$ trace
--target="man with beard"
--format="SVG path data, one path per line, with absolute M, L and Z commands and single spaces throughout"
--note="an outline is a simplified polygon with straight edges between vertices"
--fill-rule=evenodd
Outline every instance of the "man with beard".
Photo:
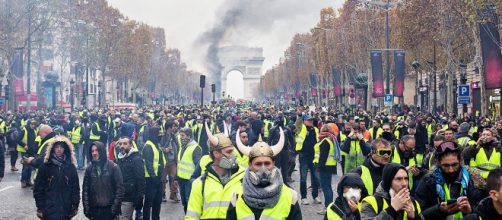
M 389 142 L 384 139 L 380 138 L 372 142 L 371 147 L 371 152 L 369 156 L 365 160 L 361 166 L 352 171 L 352 173 L 355 173 L 360 176 L 369 195 L 373 195 L 379 183 L 381 182 L 382 178 L 383 167 L 390 162 L 392 155 L 392 148 Z
M 501 154 L 502 150 L 499 142 L 496 137 L 496 131 L 491 129 L 485 128 L 477 142 L 477 146 L 472 146 L 466 149 L 463 155 L 465 164 L 469 164 L 470 167 L 474 167 L 478 170 L 482 177 L 486 179 L 489 171 L 501 166 L 502 162 Z
M 107 159 L 106 148 L 103 143 L 96 141 L 92 143 L 89 154 L 92 159 L 91 164 L 87 167 L 84 175 L 84 179 L 82 187 L 82 198 L 84 211 L 84 215 L 89 219 L 98 220 L 100 219 L 105 220 L 113 219 L 119 215 L 121 210 L 121 204 L 124 194 L 122 175 L 120 168 L 113 162 Z
M 125 193 L 123 201 L 121 207 L 121 213 L 118 219 L 124 220 L 128 220 L 132 217 L 135 207 L 142 206 L 145 189 L 144 164 L 142 159 L 138 150 L 132 146 L 132 140 L 129 136 L 124 136 L 119 138 L 115 145 L 120 149 L 120 151 L 116 159 L 119 167 L 120 167 L 123 178 L 124 188 Z
M 399 164 L 391 163 L 384 167 L 382 180 L 377 189 L 374 196 L 368 196 L 362 200 L 361 211 L 361 220 L 378 219 L 378 220 L 385 219 L 422 219 L 420 204 L 411 197 L 408 185 L 408 175 L 405 167 Z
M 486 196 L 484 189 L 485 181 L 477 172 L 470 170 L 462 164 L 462 159 L 461 152 L 456 142 L 447 141 L 442 143 L 436 148 L 435 155 L 437 160 L 436 165 L 431 171 L 422 178 L 415 191 L 417 201 L 420 203 L 423 210 L 423 214 L 426 219 L 452 219 L 450 218 L 460 219 L 466 215 L 471 213 L 476 207 L 480 200 Z
M 379 119 L 373 119 L 372 122 L 373 127 L 369 129 L 369 132 L 371 136 L 371 140 L 373 140 L 381 137 L 383 130 L 380 126 Z
M 48 143 L 47 150 L 43 163 L 40 167 L 38 173 L 38 177 L 35 181 L 34 191 L 33 193 L 37 208 L 37 216 L 41 219 L 55 219 L 68 220 L 77 215 L 80 198 L 79 195 L 80 194 L 79 179 L 75 165 L 76 161 L 73 151 L 73 146 L 68 138 L 59 136 L 52 141 Z
M 349 220 L 360 220 L 360 214 L 358 208 L 359 202 L 368 195 L 367 191 L 361 179 L 357 174 L 349 173 L 342 177 L 337 187 L 337 193 L 339 196 L 332 203 L 328 205 L 326 214 L 323 220 L 336 220 L 340 219 Z
M 293 190 L 285 185 L 281 176 L 281 172 L 275 166 L 274 156 L 280 153 L 284 145 L 285 138 L 281 127 L 280 130 L 280 137 L 277 145 L 271 146 L 260 140 L 250 148 L 243 145 L 240 140 L 236 140 L 238 148 L 244 155 L 248 155 L 250 159 L 249 164 L 242 181 L 242 191 L 238 191 L 232 195 L 232 199 L 229 205 L 226 219 L 234 220 L 239 219 L 294 219 L 292 220 L 302 219 L 300 207 L 298 203 L 298 194 Z
M 487 188 L 489 192 L 489 197 L 483 199 L 477 207 L 476 213 L 469 215 L 464 218 L 465 220 L 492 219 L 502 219 L 502 168 L 498 168 L 489 172 L 487 180 Z
M 391 125 L 389 123 L 385 123 L 382 125 L 382 129 L 381 138 L 382 138 L 386 140 L 392 144 L 390 145 L 394 145 L 397 140 L 392 131 Z
M 410 135 L 404 135 L 401 139 L 397 147 L 394 148 L 393 157 L 392 162 L 400 164 L 406 167 L 406 169 L 409 174 L 409 187 L 412 195 L 414 195 L 414 186 L 416 187 L 420 177 L 421 173 L 421 163 L 417 160 L 415 151 L 416 145 L 416 141 L 414 136 Z
M 236 192 L 242 192 L 242 179 L 244 175 L 244 168 L 238 166 L 233 144 L 228 137 L 220 133 L 213 136 L 210 132 L 206 132 L 208 137 L 208 142 L 211 160 L 206 167 L 205 172 L 199 177 L 193 181 L 188 203 L 188 206 L 185 217 L 186 220 L 205 219 L 225 219 L 228 208 L 232 195 Z M 240 142 L 240 137 L 236 139 Z M 237 135 L 241 132 L 238 130 Z

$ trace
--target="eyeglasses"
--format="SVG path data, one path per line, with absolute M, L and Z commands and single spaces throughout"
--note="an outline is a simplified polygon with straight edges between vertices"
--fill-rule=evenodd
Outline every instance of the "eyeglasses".
M 390 149 L 376 149 L 376 155 L 381 157 L 386 156 L 390 156 L 388 157 L 392 156 L 392 150 Z
M 453 151 L 458 150 L 458 147 L 452 142 L 444 142 L 440 144 L 436 149 L 436 151 L 441 152 L 443 152 L 448 149 Z

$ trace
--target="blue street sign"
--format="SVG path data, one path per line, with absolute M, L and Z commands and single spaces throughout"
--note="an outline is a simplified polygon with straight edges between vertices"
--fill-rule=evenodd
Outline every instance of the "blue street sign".
M 470 97 L 461 96 L 463 97 L 458 97 L 457 103 L 460 104 L 470 104 Z
M 458 96 L 461 97 L 470 97 L 470 85 L 468 84 L 464 85 L 459 85 L 458 88 Z
M 386 94 L 384 97 L 384 102 L 385 106 L 392 106 L 393 102 L 393 95 L 391 94 Z

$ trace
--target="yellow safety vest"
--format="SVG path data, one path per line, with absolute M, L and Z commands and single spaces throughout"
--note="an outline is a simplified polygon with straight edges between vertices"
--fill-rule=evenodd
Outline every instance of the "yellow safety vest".
M 236 147 L 234 150 L 234 154 L 235 154 L 237 158 L 237 162 L 241 167 L 246 168 L 249 166 L 249 157 L 246 155 L 241 155 L 241 154 L 237 149 Z
M 50 138 L 44 142 L 40 145 L 37 151 L 37 156 L 40 156 L 42 154 L 42 150 L 44 149 L 47 144 L 48 143 L 56 139 L 54 138 L 56 137 L 51 137 L 53 138 Z M 35 169 L 34 172 L 34 180 L 36 179 L 38 171 L 38 169 Z
M 340 146 L 342 145 L 346 138 L 346 135 L 341 132 L 340 133 Z M 346 152 L 342 151 L 340 152 L 342 156 L 344 156 L 348 155 Z
M 373 136 L 374 131 L 374 127 L 373 127 L 369 129 L 370 135 L 372 139 L 376 139 L 380 137 L 381 136 L 383 132 L 382 128 L 378 127 L 376 134 L 376 137 Z
M 6 125 L 5 121 L 2 121 L 0 124 L 0 134 L 4 134 L 6 132 L 5 128 L 6 130 Z
M 396 163 L 401 164 L 401 159 L 397 149 L 399 147 L 397 146 L 395 147 L 394 148 L 393 157 L 391 161 L 392 163 Z M 408 165 L 404 164 L 404 166 L 413 166 L 417 164 L 417 160 L 414 156 L 414 158 L 410 158 L 408 162 Z M 413 174 L 412 172 L 408 172 L 409 182 L 409 188 L 412 189 L 413 187 Z
M 433 132 L 433 124 L 432 123 L 427 125 L 427 130 L 428 138 L 429 140 Z
M 336 161 L 334 153 L 335 153 L 334 148 L 334 143 L 329 138 L 325 138 L 322 140 L 314 145 L 314 158 L 313 163 L 315 164 L 319 163 L 320 155 L 320 145 L 325 141 L 327 141 L 330 147 L 328 156 L 325 165 L 328 166 L 336 166 Z
M 186 213 L 185 220 L 200 219 L 225 219 L 232 196 L 234 193 L 238 194 L 242 194 L 242 180 L 244 176 L 245 170 L 244 168 L 240 167 L 238 171 L 230 176 L 230 180 L 227 184 L 223 185 L 220 183 L 219 178 L 208 172 L 207 175 L 203 175 L 195 180 L 192 184 L 192 188 L 190 194 Z
M 92 130 L 92 127 L 91 129 L 89 139 L 92 140 L 97 141 L 95 140 L 100 140 L 100 136 L 99 135 L 95 135 Z M 98 132 L 101 132 L 101 129 L 98 122 L 93 123 L 96 125 Z
M 332 203 L 330 203 L 326 209 L 326 216 L 328 220 L 342 220 L 344 219 L 340 216 L 334 211 L 330 208 L 334 206 L 334 202 L 333 201 Z
M 450 192 L 448 185 L 445 183 L 443 186 L 443 188 L 445 192 L 445 200 L 447 201 L 451 199 Z M 448 216 L 447 219 L 462 219 L 463 217 L 463 213 L 460 211 L 459 211 L 456 213 Z M 461 193 L 459 194 L 462 194 L 463 190 L 463 188 L 461 188 Z
M 259 219 L 262 220 L 281 220 L 286 219 L 289 215 L 291 210 L 291 206 L 293 202 L 293 192 L 290 188 L 283 184 L 280 197 L 275 206 L 271 208 L 264 208 Z M 235 208 L 237 219 L 242 220 L 254 220 L 255 216 L 253 212 L 245 202 L 242 197 L 243 196 L 238 196 L 237 200 L 235 204 Z
M 469 137 L 464 137 L 466 136 L 458 138 L 457 137 L 457 142 L 459 146 L 460 146 L 462 150 L 463 149 L 467 148 L 467 147 L 476 145 L 476 142 Z
M 489 159 L 487 157 L 485 150 L 482 148 L 480 148 L 475 158 L 471 158 L 470 163 L 470 167 L 474 167 L 478 170 L 479 170 L 481 176 L 485 179 L 488 177 L 489 171 L 493 170 L 501 166 L 501 153 L 493 149 Z
M 153 159 L 153 167 L 155 175 L 158 176 L 158 169 L 160 165 L 160 156 L 162 156 L 163 166 L 164 168 L 166 164 L 166 161 L 163 153 L 159 152 L 159 151 L 154 143 L 149 140 L 144 144 L 151 147 L 154 156 Z M 146 162 L 144 166 L 145 168 L 145 177 L 150 177 L 150 175 L 147 170 L 146 167 Z M 145 148 L 144 146 L 143 150 L 143 152 Z M 143 159 L 145 160 L 144 156 Z
M 178 177 L 189 181 L 192 175 L 195 170 L 196 165 L 193 160 L 193 153 L 196 148 L 200 148 L 200 146 L 196 143 L 191 142 L 193 143 L 189 143 L 184 152 L 182 156 L 181 154 L 182 150 L 181 148 L 178 152 L 178 158 L 177 175 Z
M 369 169 L 365 165 L 361 165 L 361 169 L 362 173 L 361 174 L 361 178 L 367 190 L 369 196 L 373 195 L 374 191 L 374 188 L 371 173 Z
M 201 174 L 205 172 L 206 170 L 207 165 L 212 162 L 212 160 L 210 156 L 209 155 L 205 155 L 203 156 L 202 156 L 200 160 L 199 165 L 201 169 Z
M 267 120 L 265 120 L 264 123 L 264 137 L 267 138 L 269 137 L 269 125 L 273 126 L 273 123 Z
M 351 140 L 350 143 L 350 149 L 348 155 L 346 155 L 344 162 L 344 173 L 347 173 L 354 169 L 363 164 L 364 160 L 364 155 L 363 157 L 361 146 L 360 148 L 359 140 Z
M 296 151 L 298 151 L 302 150 L 303 146 L 303 143 L 307 135 L 307 128 L 303 123 L 301 129 L 301 130 L 299 134 L 297 135 L 295 139 L 296 141 L 296 148 L 295 146 Z M 318 135 L 319 131 L 318 128 L 314 127 L 316 135 L 316 142 L 318 142 Z
M 74 127 L 71 132 L 71 142 L 74 144 L 76 144 L 80 142 L 81 138 L 81 128 L 79 125 L 78 127 Z
M 24 134 L 22 140 L 25 144 L 29 144 L 27 142 L 27 135 L 28 137 L 27 133 L 29 132 L 27 130 L 23 125 L 22 129 L 24 132 Z M 17 147 L 17 151 L 21 153 L 25 153 L 28 151 L 24 148 L 25 147 L 18 144 Z
M 363 203 L 367 203 L 370 204 L 373 209 L 375 213 L 375 214 L 379 214 L 381 211 L 386 209 L 387 207 L 388 209 L 388 204 L 386 200 L 382 198 L 382 202 L 383 202 L 382 206 L 382 210 L 378 210 L 378 206 L 376 198 L 373 196 L 367 196 L 369 197 L 365 197 L 361 202 L 358 207 L 360 212 L 362 211 L 362 205 Z M 416 200 L 412 203 L 414 203 L 413 208 L 415 210 L 420 214 L 421 212 L 421 208 L 418 202 Z M 403 219 L 407 220 L 407 214 L 405 211 Z

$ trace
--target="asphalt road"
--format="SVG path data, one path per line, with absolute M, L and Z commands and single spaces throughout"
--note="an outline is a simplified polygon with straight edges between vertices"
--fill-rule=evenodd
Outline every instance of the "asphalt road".
M 6 155 L 6 165 L 5 176 L 0 184 L 0 219 L 14 219 L 18 220 L 27 219 L 37 219 L 36 214 L 36 209 L 32 190 L 29 188 L 22 188 L 19 180 L 22 166 L 18 160 L 17 167 L 19 171 L 13 173 L 10 169 L 10 157 Z M 183 211 L 181 203 L 173 203 L 169 201 L 162 203 L 161 210 L 161 219 L 183 219 Z M 321 219 L 324 217 L 316 213 L 322 209 L 323 205 L 321 204 L 310 204 L 312 205 L 301 206 L 303 219 Z M 292 179 L 296 181 L 292 185 L 299 194 L 299 171 L 295 171 Z M 334 192 L 334 196 L 336 199 L 336 186 L 341 176 L 339 175 L 333 175 L 333 179 L 332 183 Z M 78 215 L 73 219 L 86 219 L 84 215 L 81 206 Z M 79 179 L 82 184 L 83 178 L 83 171 L 79 171 Z M 312 199 L 309 190 L 309 199 Z M 310 180 L 308 180 L 308 185 L 310 185 Z

